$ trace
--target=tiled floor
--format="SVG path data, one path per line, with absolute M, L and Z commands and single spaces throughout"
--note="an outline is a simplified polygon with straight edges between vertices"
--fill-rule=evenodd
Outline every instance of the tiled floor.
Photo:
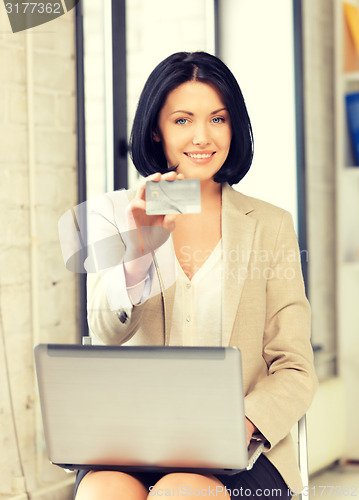
M 309 487 L 310 500 L 335 500 L 338 498 L 345 498 L 348 500 L 359 500 L 359 464 L 339 464 L 332 467 L 311 477 Z

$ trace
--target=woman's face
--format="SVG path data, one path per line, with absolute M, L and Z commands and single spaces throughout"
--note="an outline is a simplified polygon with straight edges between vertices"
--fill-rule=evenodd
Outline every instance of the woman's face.
M 183 174 L 185 178 L 198 178 L 202 181 L 212 180 L 214 175 L 219 171 L 226 159 L 230 148 L 232 134 L 229 113 L 222 98 L 216 89 L 211 85 L 196 81 L 188 81 L 169 93 L 159 115 L 158 128 L 154 134 L 154 138 L 157 142 L 161 142 L 169 167 L 179 165 L 177 172 Z

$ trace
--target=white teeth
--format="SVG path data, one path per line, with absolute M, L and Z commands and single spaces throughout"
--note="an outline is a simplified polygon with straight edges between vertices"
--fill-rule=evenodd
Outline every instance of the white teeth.
M 208 158 L 212 156 L 212 154 L 197 154 L 187 153 L 188 156 L 192 158 L 196 158 L 199 159 L 204 158 Z

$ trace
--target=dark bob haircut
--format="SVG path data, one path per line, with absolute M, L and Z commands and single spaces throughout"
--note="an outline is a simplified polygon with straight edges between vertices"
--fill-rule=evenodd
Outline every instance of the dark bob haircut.
M 218 90 L 228 108 L 231 124 L 232 136 L 230 148 L 227 158 L 221 168 L 214 176 L 214 180 L 219 183 L 227 182 L 231 185 L 239 182 L 247 173 L 251 165 L 253 157 L 253 141 L 252 128 L 241 90 L 234 76 L 224 63 L 216 57 L 204 52 L 179 52 L 168 57 L 157 66 L 150 75 L 141 94 L 133 124 L 130 141 L 131 157 L 138 172 L 144 176 L 157 172 L 165 173 L 169 168 L 160 142 L 156 142 L 153 137 L 153 133 L 157 128 L 159 114 L 169 93 L 182 84 L 189 81 L 196 81 L 210 84 Z

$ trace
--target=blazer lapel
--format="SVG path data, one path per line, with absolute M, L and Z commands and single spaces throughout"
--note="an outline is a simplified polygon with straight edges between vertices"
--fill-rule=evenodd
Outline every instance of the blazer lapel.
M 254 210 L 250 203 L 249 199 L 233 189 L 228 184 L 224 184 L 222 188 L 222 237 L 223 247 L 222 306 L 222 346 L 228 346 L 230 342 L 233 326 L 246 277 L 251 249 L 252 247 L 256 224 L 256 220 L 246 215 Z
M 159 281 L 162 299 L 163 312 L 163 321 L 162 325 L 163 331 L 163 341 L 164 345 L 169 345 L 170 339 L 170 333 L 172 321 L 172 316 L 176 284 L 176 265 L 175 252 L 171 237 L 165 242 L 166 247 L 165 258 L 154 258 L 154 263 Z
M 176 285 L 174 284 L 169 288 L 164 290 L 162 294 L 163 303 L 164 311 L 164 345 L 168 346 L 170 341 L 170 333 L 172 321 L 172 316 L 174 301 L 175 291 Z

